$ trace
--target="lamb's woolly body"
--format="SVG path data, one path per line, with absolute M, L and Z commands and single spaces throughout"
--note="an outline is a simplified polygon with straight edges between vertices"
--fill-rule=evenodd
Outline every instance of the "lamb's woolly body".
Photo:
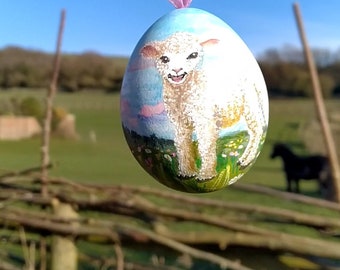
M 248 98 L 249 91 L 245 96 L 246 84 L 237 89 L 229 89 L 228 99 L 222 102 L 214 97 L 208 90 L 206 74 L 201 68 L 203 53 L 203 47 L 216 44 L 219 40 L 211 39 L 201 42 L 193 35 L 189 33 L 176 33 L 163 41 L 151 42 L 143 47 L 141 53 L 145 57 L 154 59 L 158 70 L 163 79 L 163 98 L 164 106 L 170 120 L 174 124 L 175 130 L 174 140 L 179 164 L 179 175 L 186 177 L 197 176 L 198 179 L 205 180 L 216 176 L 216 147 L 219 131 L 223 128 L 232 126 L 243 117 L 247 123 L 249 136 L 249 141 L 243 155 L 239 158 L 240 166 L 248 166 L 256 156 L 262 133 L 264 119 L 263 114 L 258 107 L 257 103 L 255 107 L 251 102 L 258 102 L 259 98 L 255 90 Z M 194 132 L 198 143 L 198 153 L 201 158 L 201 166 L 198 172 L 195 162 L 195 155 L 192 145 L 192 138 Z

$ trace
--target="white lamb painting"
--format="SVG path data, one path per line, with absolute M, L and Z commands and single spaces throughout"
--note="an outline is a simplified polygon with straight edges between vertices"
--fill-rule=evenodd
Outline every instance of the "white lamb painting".
M 124 77 L 121 94 L 121 112 L 123 131 L 131 152 L 142 167 L 151 175 L 160 182 L 171 188 L 188 192 L 209 192 L 223 188 L 235 182 L 251 168 L 260 152 L 265 139 L 268 122 L 268 99 L 266 87 L 262 73 L 256 60 L 242 39 L 221 19 L 205 11 L 192 8 L 186 8 L 175 10 L 163 16 L 146 31 L 137 44 L 130 58 Z
M 183 177 L 195 177 L 199 180 L 207 180 L 216 176 L 217 156 L 217 142 L 221 130 L 230 127 L 243 120 L 249 136 L 249 140 L 243 153 L 238 160 L 238 164 L 242 167 L 248 166 L 256 159 L 260 142 L 267 124 L 265 108 L 262 103 L 263 95 L 253 82 L 247 79 L 229 78 L 229 84 L 220 85 L 221 80 L 215 81 L 216 76 L 228 76 L 222 74 L 223 67 L 202 67 L 205 50 L 219 50 L 220 40 L 214 36 L 204 39 L 194 34 L 186 32 L 176 32 L 164 40 L 150 42 L 143 46 L 140 52 L 143 57 L 154 61 L 157 69 L 162 79 L 164 108 L 174 128 L 174 140 L 178 161 L 178 174 Z M 197 142 L 197 155 L 192 147 L 194 135 Z M 198 155 L 201 161 L 199 169 L 196 160 Z M 226 86 L 231 85 L 231 90 Z

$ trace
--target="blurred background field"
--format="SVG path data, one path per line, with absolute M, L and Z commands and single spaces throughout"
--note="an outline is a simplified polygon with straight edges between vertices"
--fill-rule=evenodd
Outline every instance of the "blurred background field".
M 58 93 L 55 100 L 55 106 L 60 106 L 76 116 L 76 128 L 79 138 L 71 140 L 53 137 L 51 143 L 51 155 L 54 166 L 50 175 L 58 176 L 81 182 L 108 184 L 123 184 L 144 185 L 163 188 L 146 173 L 140 167 L 134 159 L 129 150 L 123 135 L 119 114 L 119 93 L 108 94 L 102 91 L 84 91 L 76 93 Z M 269 156 L 273 143 L 280 141 L 287 143 L 298 153 L 305 154 L 309 152 L 304 141 L 304 133 L 308 131 L 308 123 L 315 119 L 313 99 L 271 99 L 270 104 L 270 120 L 267 137 L 263 150 L 254 166 L 240 181 L 244 182 L 264 185 L 283 190 L 285 186 L 284 176 L 281 167 L 281 160 L 271 160 Z M 17 141 L 0 141 L 0 169 L 3 174 L 7 171 L 16 170 L 39 165 L 40 161 L 40 137 Z M 43 102 L 45 94 L 42 90 L 29 90 L 14 89 L 0 92 L 0 99 L 21 98 L 28 96 L 35 97 Z M 327 109 L 332 114 L 340 111 L 339 99 L 327 100 Z M 313 190 L 316 190 L 316 183 L 310 182 L 303 182 L 302 190 L 313 195 Z M 226 189 L 207 196 L 220 196 L 225 197 Z M 317 132 L 314 144 L 319 144 L 322 137 L 321 133 Z
M 51 178 L 67 179 L 72 182 L 106 185 L 124 184 L 133 187 L 150 187 L 176 195 L 185 195 L 161 185 L 144 171 L 133 158 L 124 139 L 119 116 L 119 93 L 125 69 L 131 50 L 142 33 L 161 14 L 169 10 L 168 0 L 153 6 L 135 0 L 133 4 L 123 1 L 106 2 L 101 4 L 68 2 L 42 3 L 34 2 L 20 3 L 21 9 L 13 9 L 14 0 L 3 6 L 3 33 L 0 51 L 0 115 L 11 115 L 11 111 L 3 113 L 4 104 L 33 97 L 43 104 L 51 77 L 58 10 L 64 5 L 68 15 L 57 95 L 53 106 L 75 116 L 77 138 L 67 139 L 54 135 L 51 139 L 51 159 L 53 166 L 49 174 Z M 215 5 L 210 1 L 197 0 L 197 7 L 209 10 L 227 21 L 242 37 L 256 56 L 265 78 L 270 98 L 270 118 L 267 138 L 260 156 L 250 171 L 235 184 L 248 183 L 284 191 L 286 186 L 281 160 L 269 158 L 273 143 L 278 141 L 287 143 L 297 154 L 326 153 L 314 106 L 311 81 L 298 40 L 289 1 L 269 2 L 236 1 Z M 297 248 L 292 253 L 275 249 L 283 236 L 304 237 L 325 242 L 325 246 L 339 243 L 339 227 L 314 227 L 290 218 L 275 217 L 257 212 L 260 207 L 279 211 L 294 210 L 295 214 L 310 218 L 319 217 L 322 221 L 340 218 L 340 211 L 327 209 L 276 197 L 230 187 L 213 193 L 189 195 L 201 202 L 205 199 L 217 199 L 221 202 L 249 205 L 250 213 L 227 208 L 201 207 L 194 204 L 154 197 L 149 201 L 159 208 L 175 210 L 187 210 L 187 215 L 194 213 L 212 216 L 223 221 L 233 222 L 241 228 L 248 226 L 277 233 L 273 242 L 266 248 L 253 248 L 224 244 L 201 246 L 204 250 L 244 263 L 256 270 L 335 269 L 340 265 L 339 259 L 329 261 L 317 256 L 303 256 Z M 340 149 L 340 58 L 339 39 L 336 39 L 338 17 L 336 5 L 321 5 L 305 0 L 301 0 L 306 15 L 313 53 L 320 77 L 321 85 L 338 150 Z M 41 137 L 36 137 L 16 141 L 0 140 L 0 175 L 41 165 Z M 178 260 L 189 260 L 184 255 L 150 242 L 141 244 L 126 241 L 122 247 L 126 261 L 146 263 L 164 269 L 178 269 Z M 22 228 L 27 229 L 28 240 L 37 246 L 41 231 L 25 227 L 21 223 L 10 222 L 5 218 L 0 229 L 0 265 L 7 260 L 16 266 L 25 265 L 27 255 L 19 239 Z M 44 223 L 51 212 L 52 204 L 45 206 L 25 202 L 26 196 L 17 196 L 17 189 L 22 189 L 27 196 L 28 184 L 13 176 L 13 186 L 3 183 L 0 214 L 19 215 L 11 212 L 17 206 L 22 209 L 22 216 L 41 213 L 34 217 Z M 103 262 L 100 269 L 112 269 L 107 266 L 117 254 L 109 243 L 100 244 L 76 237 L 76 244 L 79 251 L 79 269 L 99 269 L 97 262 Z M 153 232 L 157 230 L 156 218 L 144 220 L 145 215 L 130 217 L 115 213 L 81 209 L 78 204 L 73 204 L 84 223 L 105 221 L 131 225 L 138 225 Z M 196 232 L 199 238 L 205 233 L 224 233 L 228 231 L 196 221 L 160 217 L 160 224 L 186 236 Z M 304 180 L 301 184 L 302 194 L 319 198 L 317 182 Z M 196 259 L 184 269 L 214 269 L 209 264 Z M 59 198 L 78 196 L 77 189 L 70 183 Z M 34 187 L 28 197 L 33 198 L 36 194 L 36 182 L 32 181 Z M 94 192 L 84 196 L 90 200 L 99 195 Z M 119 191 L 108 199 L 120 199 Z M 125 203 L 127 192 L 123 191 L 121 203 Z M 41 239 L 51 240 L 43 231 Z M 238 229 L 230 231 L 232 235 L 238 235 Z M 168 266 L 156 264 L 164 260 Z M 302 241 L 301 248 L 309 245 Z M 88 258 L 93 259 L 94 263 L 90 265 Z
M 109 185 L 125 184 L 131 186 L 143 186 L 178 193 L 160 184 L 145 172 L 138 164 L 130 152 L 123 136 L 119 113 L 119 92 L 111 93 L 104 91 L 81 91 L 73 93 L 59 92 L 55 99 L 54 106 L 63 108 L 68 112 L 75 115 L 78 138 L 74 139 L 68 139 L 52 136 L 51 141 L 51 159 L 53 166 L 50 172 L 50 177 L 58 177 L 81 183 Z M 275 142 L 280 141 L 287 143 L 299 154 L 306 154 L 310 152 L 306 145 L 304 134 L 310 133 L 309 123 L 315 121 L 314 100 L 306 98 L 291 98 L 277 99 L 270 99 L 270 119 L 267 137 L 262 151 L 255 164 L 250 170 L 239 182 L 260 185 L 284 191 L 286 186 L 283 172 L 281 168 L 281 160 L 277 159 L 273 160 L 269 158 L 272 146 Z M 261 194 L 229 188 L 206 194 L 192 194 L 194 198 L 209 199 L 216 199 L 224 201 L 246 203 L 256 206 L 267 206 L 293 210 L 307 214 L 333 218 L 340 216 L 336 211 Z M 230 259 L 240 260 L 255 269 L 275 269 L 279 270 L 298 269 L 318 269 L 308 260 L 303 260 L 286 254 L 282 258 L 275 253 L 260 249 L 252 249 L 233 247 L 226 251 L 212 250 L 207 247 L 212 252 L 226 256 Z M 40 156 L 41 138 L 39 136 L 28 139 L 17 141 L 0 141 L 0 175 L 7 172 L 18 171 L 40 165 Z M 283 222 L 270 222 L 256 221 L 251 224 L 257 227 L 310 238 L 334 241 L 329 236 L 321 234 L 312 228 Z M 43 103 L 45 96 L 45 91 L 41 89 L 7 89 L 0 92 L 0 100 L 9 100 L 13 98 L 20 100 L 32 96 Z M 149 262 L 155 252 L 152 245 L 145 245 L 139 248 L 135 244 L 124 246 L 125 258 L 132 261 Z M 103 258 L 103 254 L 109 257 L 115 256 L 109 246 L 103 246 L 79 241 L 77 245 L 81 253 Z M 314 197 L 319 197 L 317 190 L 319 185 L 314 181 L 303 181 L 300 186 L 303 194 Z M 339 99 L 328 99 L 326 103 L 327 110 L 333 115 L 340 112 Z M 195 223 L 181 223 L 173 227 L 183 232 L 204 229 Z M 178 255 L 167 250 L 163 250 L 168 263 L 177 264 Z M 20 255 L 20 249 L 7 243 L 1 246 L 7 251 Z M 315 135 L 308 138 L 314 140 L 311 145 L 319 145 L 322 137 L 320 131 L 314 131 Z M 216 269 L 198 261 L 191 269 Z M 80 260 L 80 269 L 95 269 L 88 266 L 86 262 Z M 93 215 L 96 219 L 104 217 L 98 213 L 86 213 L 86 215 Z M 240 217 L 247 224 L 249 217 L 241 212 Z M 163 199 L 156 203 L 168 205 Z M 215 211 L 206 210 L 212 215 Z M 6 235 L 6 231 L 2 230 L 2 234 Z

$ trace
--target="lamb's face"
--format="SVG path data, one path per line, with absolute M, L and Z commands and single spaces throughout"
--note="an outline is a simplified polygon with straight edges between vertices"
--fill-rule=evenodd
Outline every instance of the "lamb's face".
M 219 39 L 208 39 L 203 41 L 199 41 L 198 37 L 190 33 L 179 32 L 174 34 L 167 39 L 162 41 L 157 41 L 148 43 L 140 50 L 143 57 L 154 59 L 157 68 L 161 76 L 173 85 L 180 85 L 184 83 L 192 72 L 196 69 L 198 69 L 203 57 L 203 47 L 218 43 Z
M 189 74 L 198 66 L 201 61 L 202 57 L 202 51 L 198 48 L 191 48 L 190 50 L 186 50 L 178 52 L 174 52 L 168 51 L 163 53 L 156 61 L 156 66 L 158 70 L 162 77 L 166 79 L 172 84 L 177 85 L 181 84 L 185 82 Z

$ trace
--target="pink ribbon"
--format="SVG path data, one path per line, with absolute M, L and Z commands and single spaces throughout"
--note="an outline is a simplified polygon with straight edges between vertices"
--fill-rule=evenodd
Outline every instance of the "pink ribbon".
M 193 0 L 169 0 L 169 2 L 173 4 L 175 7 L 175 8 L 179 9 L 181 8 L 185 8 L 189 7 L 192 1 Z

